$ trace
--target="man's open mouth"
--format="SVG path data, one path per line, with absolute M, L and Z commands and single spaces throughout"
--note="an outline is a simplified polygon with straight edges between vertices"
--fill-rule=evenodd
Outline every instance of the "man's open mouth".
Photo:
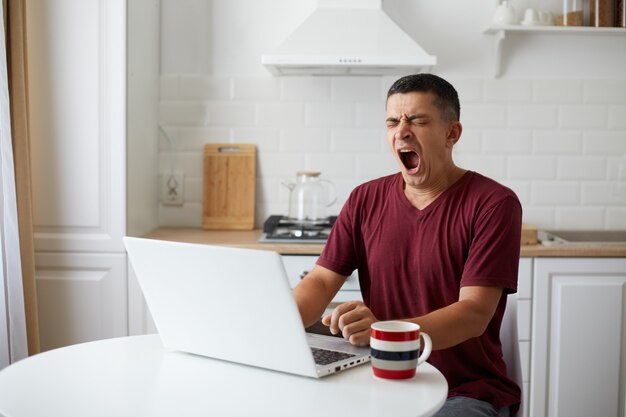
M 410 150 L 399 150 L 399 157 L 403 164 L 405 168 L 409 171 L 415 170 L 419 165 L 420 158 L 416 151 Z

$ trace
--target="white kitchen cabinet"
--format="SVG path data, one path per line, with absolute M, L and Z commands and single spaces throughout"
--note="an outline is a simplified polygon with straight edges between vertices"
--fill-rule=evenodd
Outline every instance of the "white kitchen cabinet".
M 41 347 L 45 350 L 70 344 L 127 334 L 126 256 L 121 239 L 126 230 L 126 0 L 28 0 L 26 4 L 29 119 L 31 150 L 35 259 Z
M 283 255 L 282 257 L 285 268 L 291 287 L 295 287 L 298 283 L 314 266 L 318 256 L 302 255 Z M 357 270 L 350 276 L 349 276 L 339 292 L 333 299 L 331 305 L 354 300 L 362 300 L 359 286 Z
M 623 416 L 626 391 L 626 311 L 624 307 L 626 299 L 626 258 L 536 258 L 534 269 L 534 281 L 531 368 L 532 380 L 530 403 L 530 415 L 534 417 Z

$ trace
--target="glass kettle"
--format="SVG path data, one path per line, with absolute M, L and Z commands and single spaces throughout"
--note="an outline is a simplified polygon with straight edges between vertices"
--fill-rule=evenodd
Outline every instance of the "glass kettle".
M 320 178 L 321 172 L 301 171 L 296 173 L 296 183 L 282 182 L 290 191 L 289 206 L 289 218 L 301 222 L 314 222 L 327 218 L 326 209 L 336 202 L 337 199 L 335 185 L 331 181 Z

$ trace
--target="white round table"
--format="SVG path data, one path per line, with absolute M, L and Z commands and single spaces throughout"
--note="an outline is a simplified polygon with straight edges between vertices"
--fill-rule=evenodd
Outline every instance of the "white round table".
M 442 406 L 447 396 L 447 382 L 439 371 L 427 363 L 420 365 L 416 377 L 402 381 L 385 380 L 374 377 L 370 365 L 366 364 L 322 379 L 315 379 L 285 374 L 164 349 L 157 334 L 104 340 L 65 347 L 36 355 L 9 366 L 0 372 L 0 414 L 7 417 L 60 416 L 66 417 L 125 416 L 297 416 L 302 417 L 365 416 L 431 416 Z

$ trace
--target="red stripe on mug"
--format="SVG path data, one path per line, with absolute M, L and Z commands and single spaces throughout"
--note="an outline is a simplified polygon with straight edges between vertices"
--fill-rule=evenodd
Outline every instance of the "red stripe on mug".
M 371 329 L 371 336 L 379 340 L 386 341 L 408 341 L 415 340 L 419 338 L 419 330 L 411 331 L 394 332 L 375 330 L 377 329 Z
M 374 367 L 372 367 L 375 376 L 387 379 L 408 379 L 413 377 L 416 373 L 416 368 L 405 370 L 386 370 Z

